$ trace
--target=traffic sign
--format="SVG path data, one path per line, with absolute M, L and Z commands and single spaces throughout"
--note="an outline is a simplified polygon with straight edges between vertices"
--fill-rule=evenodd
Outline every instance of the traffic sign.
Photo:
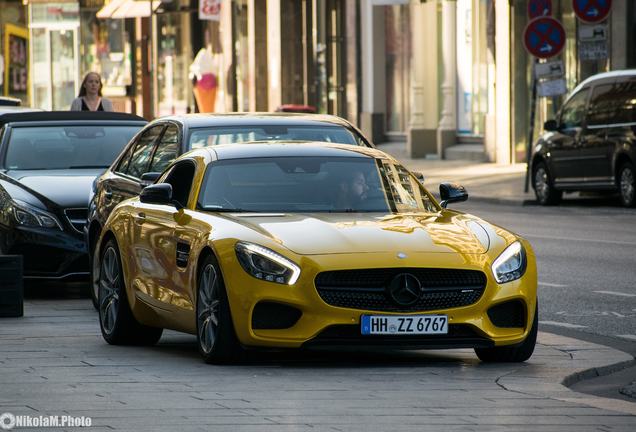
M 577 17 L 584 22 L 595 23 L 605 20 L 610 12 L 612 4 L 612 0 L 573 0 L 573 9 Z
M 527 11 L 529 19 L 533 19 L 542 16 L 547 16 L 551 15 L 552 11 L 552 0 L 528 0 L 528 9 Z
M 534 19 L 528 23 L 524 32 L 524 44 L 527 51 L 531 54 L 539 58 L 549 58 L 559 54 L 562 50 L 564 46 L 566 37 L 564 28 L 560 22 L 554 18 L 542 16 Z

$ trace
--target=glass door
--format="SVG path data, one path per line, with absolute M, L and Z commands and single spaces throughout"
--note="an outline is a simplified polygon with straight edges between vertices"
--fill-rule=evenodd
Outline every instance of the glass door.
M 73 100 L 77 95 L 76 88 L 78 64 L 77 50 L 75 50 L 77 35 L 77 29 L 61 29 L 57 30 L 50 30 L 51 69 L 52 99 L 53 101 L 52 110 L 68 110 Z

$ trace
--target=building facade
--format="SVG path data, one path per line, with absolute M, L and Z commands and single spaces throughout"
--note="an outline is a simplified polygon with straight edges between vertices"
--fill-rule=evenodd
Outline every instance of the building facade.
M 105 83 L 104 94 L 115 102 L 116 109 L 140 114 L 147 118 L 191 112 L 273 111 L 286 104 L 307 105 L 319 112 L 340 115 L 358 125 L 375 142 L 405 140 L 411 157 L 448 158 L 464 147 L 467 157 L 507 164 L 525 161 L 531 106 L 532 58 L 523 47 L 523 33 L 528 21 L 528 2 L 524 0 L 117 0 L 29 0 L 24 12 L 10 15 L 28 34 L 29 83 L 24 98 L 34 106 L 47 109 L 66 109 L 79 90 L 82 77 L 89 71 L 100 72 Z M 614 0 L 608 23 L 607 57 L 599 60 L 581 59 L 578 32 L 582 23 L 575 17 L 571 0 L 552 0 L 551 15 L 563 23 L 566 34 L 565 48 L 559 57 L 564 61 L 567 89 L 571 91 L 578 82 L 597 72 L 636 67 L 636 4 L 627 0 Z M 553 116 L 565 97 L 541 98 L 536 104 L 536 132 L 544 120 Z M 0 1 L 17 7 L 19 0 Z M 3 32 L 7 23 L 3 12 Z

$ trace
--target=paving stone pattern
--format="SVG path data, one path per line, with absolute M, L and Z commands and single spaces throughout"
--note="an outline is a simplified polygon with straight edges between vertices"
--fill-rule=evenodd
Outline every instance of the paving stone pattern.
M 481 365 L 471 350 L 388 352 L 357 352 L 354 347 L 342 352 L 299 352 L 259 353 L 251 356 L 246 364 L 227 366 L 206 365 L 200 359 L 193 336 L 167 331 L 156 347 L 119 347 L 107 345 L 100 336 L 96 313 L 88 300 L 33 300 L 25 302 L 25 318 L 0 319 L 0 414 L 8 412 L 18 415 L 67 415 L 92 417 L 92 430 L 278 432 L 295 431 L 534 431 L 636 431 L 636 403 L 605 399 L 573 392 L 561 384 L 566 377 L 632 360 L 627 354 L 589 343 L 540 332 L 538 346 L 532 359 L 524 364 Z

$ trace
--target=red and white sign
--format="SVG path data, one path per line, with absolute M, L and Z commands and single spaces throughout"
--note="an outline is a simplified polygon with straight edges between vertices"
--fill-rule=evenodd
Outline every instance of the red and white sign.
M 220 21 L 221 4 L 221 0 L 199 0 L 199 20 L 205 20 Z

